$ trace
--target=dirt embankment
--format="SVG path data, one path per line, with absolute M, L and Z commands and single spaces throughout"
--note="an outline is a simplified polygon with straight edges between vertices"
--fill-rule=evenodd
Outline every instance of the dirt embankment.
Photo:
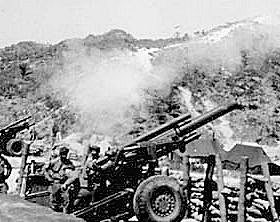
M 3 222 L 39 222 L 37 221 L 44 222 L 82 222 L 83 220 L 74 217 L 70 215 L 66 215 L 55 212 L 48 208 L 37 205 L 23 200 L 16 196 L 2 195 L 0 197 L 1 201 L 0 202 L 0 221 Z

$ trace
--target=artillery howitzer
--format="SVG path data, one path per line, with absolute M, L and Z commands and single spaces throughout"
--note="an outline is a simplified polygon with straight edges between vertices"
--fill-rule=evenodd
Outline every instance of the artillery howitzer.
M 181 221 L 185 215 L 186 207 L 186 203 L 182 188 L 176 179 L 162 175 L 156 175 L 155 170 L 159 158 L 165 156 L 178 149 L 184 153 L 186 144 L 198 138 L 199 134 L 194 131 L 200 127 L 234 110 L 243 108 L 238 104 L 234 103 L 228 105 L 216 108 L 199 117 L 191 119 L 189 114 L 183 115 L 137 138 L 116 152 L 113 157 L 106 157 L 99 159 L 97 163 L 105 170 L 101 172 L 101 177 L 109 180 L 111 185 L 106 189 L 101 186 L 102 191 L 106 190 L 104 197 L 99 200 L 80 210 L 74 212 L 75 216 L 83 218 L 88 221 L 99 221 L 108 218 L 115 218 L 116 220 L 130 217 L 136 214 L 139 221 L 148 221 L 165 222 Z M 112 162 L 109 168 L 107 165 L 108 161 Z M 143 170 L 146 165 L 147 170 Z
M 164 175 L 157 174 L 156 169 L 159 158 L 165 156 L 178 149 L 184 153 L 187 144 L 200 136 L 195 130 L 218 118 L 234 110 L 243 108 L 239 104 L 233 103 L 228 105 L 216 108 L 199 117 L 192 119 L 190 114 L 185 114 L 137 138 L 111 155 L 102 157 L 96 161 L 100 168 L 99 171 L 101 180 L 97 198 L 93 201 L 86 202 L 83 206 L 76 205 L 73 210 L 72 214 L 88 221 L 97 221 L 108 220 L 115 221 L 128 219 L 136 215 L 139 221 L 170 222 L 174 222 L 181 221 L 184 217 L 187 205 L 184 193 L 183 188 L 175 178 Z
M 29 123 L 31 116 L 26 116 L 28 117 L 23 118 L 8 125 L 1 129 L 0 130 L 0 153 L 11 156 L 20 156 L 25 145 L 24 141 L 20 139 L 16 139 L 16 135 L 20 132 L 31 127 L 35 123 Z

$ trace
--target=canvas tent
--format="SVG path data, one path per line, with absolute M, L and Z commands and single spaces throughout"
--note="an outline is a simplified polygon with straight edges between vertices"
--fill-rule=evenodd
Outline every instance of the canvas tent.
M 186 150 L 183 154 L 179 152 L 175 152 L 175 156 L 182 158 L 182 156 L 187 155 L 192 158 L 202 158 L 207 156 L 212 155 L 220 154 L 224 169 L 237 170 L 239 167 L 242 157 L 243 156 L 247 156 L 249 159 L 249 166 L 251 173 L 261 173 L 261 164 L 266 162 L 269 166 L 269 170 L 271 175 L 280 175 L 280 166 L 272 162 L 261 146 L 254 145 L 240 144 L 236 144 L 231 150 L 227 152 L 223 149 L 223 145 L 220 144 L 219 141 L 210 137 L 205 137 L 198 140 L 196 140 L 186 145 Z
M 196 140 L 186 145 L 186 151 L 184 154 L 194 158 L 199 157 L 206 157 L 210 155 L 215 155 L 218 153 L 220 154 L 222 158 L 224 157 L 226 152 L 222 147 L 224 147 L 215 139 L 206 137 L 198 140 Z
M 247 156 L 249 159 L 249 167 L 252 173 L 261 173 L 261 164 L 266 162 L 269 166 L 269 168 L 271 175 L 280 175 L 280 166 L 274 164 L 268 156 L 264 151 L 262 147 L 258 146 L 241 144 L 236 144 L 230 151 L 226 152 L 222 159 L 223 161 L 223 168 L 228 169 L 233 169 L 231 170 L 238 169 L 239 165 L 243 156 Z
M 230 151 L 226 152 L 223 148 L 223 146 L 218 142 L 219 141 L 209 137 L 205 137 L 198 140 L 196 140 L 186 145 L 186 152 L 183 154 L 179 154 L 180 156 L 187 155 L 192 158 L 197 158 L 206 157 L 212 155 L 220 154 L 223 164 L 223 168 L 226 169 L 235 170 L 239 168 L 240 162 L 243 156 L 247 156 L 249 159 L 249 168 L 252 173 L 261 173 L 261 164 L 266 162 L 269 166 L 269 170 L 271 175 L 280 175 L 280 166 L 272 162 L 261 146 L 254 145 L 240 144 L 236 144 Z
M 213 138 L 211 137 L 202 137 L 201 139 L 195 140 L 190 143 L 189 142 L 186 146 L 186 150 L 183 154 L 179 151 L 174 151 L 172 157 L 173 158 L 169 161 L 173 169 L 179 169 L 182 162 L 182 158 L 185 154 L 191 158 L 196 159 L 200 159 L 200 163 L 203 163 L 205 159 L 204 158 L 204 157 L 208 157 L 210 155 L 215 155 L 219 153 L 223 156 L 225 155 L 225 151 L 223 150 L 222 146 L 217 140 L 213 140 Z
M 179 151 L 175 151 L 173 154 L 173 161 L 170 162 L 174 162 L 178 163 L 180 158 L 180 162 L 182 162 L 182 158 L 185 154 L 191 158 L 196 159 L 200 159 L 200 163 L 204 163 L 204 158 L 209 156 L 210 155 L 215 155 L 218 153 L 220 153 L 222 157 L 225 155 L 225 151 L 223 149 L 221 144 L 216 140 L 211 137 L 202 137 L 201 139 L 195 140 L 190 143 L 189 142 L 186 146 L 186 150 L 183 154 Z

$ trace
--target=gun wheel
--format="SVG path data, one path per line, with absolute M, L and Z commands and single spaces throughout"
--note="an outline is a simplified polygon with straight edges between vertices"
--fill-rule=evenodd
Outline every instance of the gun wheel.
M 17 156 L 21 156 L 22 152 L 22 151 L 26 145 L 21 139 L 10 139 L 7 144 L 6 147 L 6 153 L 7 151 L 8 155 Z
M 158 193 L 152 198 L 151 203 L 152 210 L 154 211 L 156 215 L 163 217 L 165 217 L 171 215 L 175 208 L 175 203 L 176 199 L 174 195 L 167 189 L 163 189 L 156 192 Z
M 186 208 L 186 202 L 181 188 L 177 180 L 173 178 L 166 176 L 153 176 L 142 182 L 137 189 L 134 196 L 134 200 L 133 205 L 135 213 L 139 221 L 160 222 L 177 222 L 182 220 L 185 214 Z

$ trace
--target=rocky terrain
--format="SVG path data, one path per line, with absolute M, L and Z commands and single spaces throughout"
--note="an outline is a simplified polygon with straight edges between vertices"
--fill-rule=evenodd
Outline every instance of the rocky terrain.
M 279 112 L 280 81 L 279 77 L 280 63 L 280 29 L 277 24 L 268 22 L 269 18 L 263 17 L 222 25 L 210 30 L 175 38 L 155 40 L 137 39 L 123 30 L 114 30 L 99 36 L 90 35 L 83 39 L 68 39 L 53 45 L 46 45 L 33 42 L 23 42 L 0 49 L 0 122 L 1 126 L 26 115 L 32 115 L 37 124 L 35 128 L 38 134 L 38 139 L 49 141 L 53 120 L 58 121 L 63 137 L 79 132 L 87 140 L 94 134 L 109 136 L 115 144 L 121 144 L 140 134 L 181 114 L 187 112 L 197 115 L 226 102 L 236 100 L 246 105 L 246 110 L 228 115 L 226 119 L 218 120 L 211 127 L 219 137 L 239 141 L 255 142 L 262 144 L 276 145 L 280 139 Z

